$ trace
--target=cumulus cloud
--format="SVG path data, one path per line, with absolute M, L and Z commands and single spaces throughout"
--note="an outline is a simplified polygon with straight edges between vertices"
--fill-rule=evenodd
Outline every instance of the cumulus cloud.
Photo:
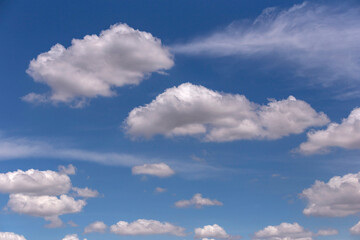
M 167 164 L 163 163 L 157 163 L 153 164 L 146 164 L 138 166 L 134 166 L 132 169 L 132 174 L 135 175 L 150 175 L 160 177 L 167 177 L 171 176 L 175 174 L 174 170 L 170 168 Z
M 330 123 L 327 128 L 328 129 L 322 130 L 312 131 L 307 134 L 308 139 L 307 142 L 301 144 L 298 150 L 301 153 L 306 154 L 323 153 L 328 152 L 330 147 L 338 147 L 348 149 L 360 149 L 360 108 L 355 108 L 350 114 L 347 118 L 343 119 L 340 124 L 336 123 Z
M 202 136 L 205 141 L 221 142 L 245 139 L 276 139 L 293 134 L 299 134 L 309 127 L 325 125 L 329 120 L 325 114 L 316 112 L 311 106 L 302 100 L 298 100 L 292 96 L 286 99 L 277 101 L 272 99 L 267 105 L 259 105 L 248 100 L 245 96 L 237 94 L 227 94 L 214 91 L 201 86 L 186 83 L 179 86 L 168 89 L 149 104 L 132 110 L 125 122 L 127 133 L 134 137 L 151 137 L 155 135 L 160 134 L 167 136 Z
M 79 240 L 79 239 L 77 234 L 68 234 L 70 235 L 66 235 L 62 240 Z
M 360 172 L 355 174 L 349 174 L 342 176 L 336 176 L 332 178 L 326 183 L 322 181 L 316 181 L 310 188 L 306 189 L 301 193 L 301 197 L 307 200 L 307 205 L 303 212 L 306 215 L 311 215 L 325 217 L 342 217 L 355 214 L 360 212 Z
M 338 234 L 338 230 L 334 229 L 320 229 L 317 233 L 316 235 L 319 236 L 331 236 L 336 235 Z
M 359 7 L 347 6 L 322 5 L 306 2 L 284 10 L 274 7 L 265 9 L 261 15 L 252 22 L 234 22 L 225 29 L 214 33 L 208 36 L 199 38 L 185 44 L 173 46 L 173 52 L 194 55 L 207 55 L 215 57 L 236 56 L 244 58 L 260 59 L 268 56 L 273 66 L 277 61 L 282 68 L 284 62 L 289 62 L 296 66 L 296 73 L 300 75 L 309 75 L 320 82 L 328 85 L 336 81 L 343 81 L 353 82 L 355 87 L 360 78 L 360 48 L 358 43 L 360 39 L 360 18 Z
M 358 223 L 350 228 L 350 233 L 354 235 L 360 235 L 360 220 Z
M 73 187 L 72 189 L 75 193 L 75 195 L 79 197 L 90 198 L 94 198 L 99 196 L 99 192 L 96 190 L 89 189 L 88 187 L 84 188 Z
M 95 221 L 97 222 L 92 223 L 86 227 L 85 226 L 84 233 L 90 233 L 94 232 L 103 233 L 106 231 L 107 227 L 107 225 L 103 222 L 99 221 Z
M 268 226 L 254 234 L 253 240 L 312 240 L 313 233 L 304 229 L 304 228 L 297 223 L 281 223 L 280 225 L 274 226 Z
M 216 224 L 213 225 L 207 225 L 202 228 L 197 228 L 194 230 L 195 234 L 195 238 L 200 239 L 214 238 L 221 239 L 228 239 L 232 237 L 228 234 L 226 232 L 223 228 Z
M 110 97 L 116 94 L 113 88 L 128 85 L 137 85 L 153 72 L 160 72 L 168 69 L 172 67 L 174 63 L 172 57 L 167 48 L 163 46 L 160 40 L 149 33 L 133 29 L 125 24 L 116 24 L 101 32 L 100 35 L 87 35 L 82 39 L 73 39 L 70 46 L 67 48 L 60 44 L 54 45 L 48 52 L 42 53 L 30 62 L 27 72 L 36 82 L 46 84 L 51 88 L 51 92 L 43 94 L 31 93 L 23 97 L 24 101 L 39 103 L 50 102 L 56 103 L 63 102 L 71 104 L 75 107 L 79 107 L 83 106 L 87 99 L 100 96 L 105 97 Z
M 59 172 L 63 174 L 69 175 L 73 175 L 76 174 L 76 168 L 71 164 L 67 165 L 69 166 L 64 166 L 60 165 L 58 168 Z
M 49 196 L 45 195 L 39 196 L 33 196 L 21 194 L 11 194 L 7 205 L 12 211 L 20 214 L 24 214 L 32 216 L 42 217 L 51 222 L 47 227 L 57 227 L 62 225 L 61 220 L 57 217 L 60 215 L 72 213 L 77 213 L 81 211 L 86 204 L 85 200 L 76 200 L 71 197 L 66 195 L 56 196 Z
M 32 169 L 25 171 L 19 170 L 12 172 L 0 173 L 0 193 L 20 193 L 32 195 L 57 195 L 66 193 L 70 190 L 71 186 L 71 180 L 67 175 L 56 172 L 51 170 L 41 171 Z
M 161 222 L 154 220 L 139 219 L 130 223 L 124 221 L 120 221 L 110 227 L 110 232 L 120 235 L 151 235 L 166 234 L 178 236 L 185 236 L 185 229 L 167 222 Z
M 202 195 L 203 194 L 197 193 L 189 200 L 181 200 L 175 203 L 175 206 L 179 208 L 184 208 L 194 206 L 197 208 L 201 208 L 204 206 L 222 206 L 223 204 L 223 203 L 215 199 L 212 200 L 207 198 L 203 198 Z
M 0 232 L 0 240 L 26 240 L 26 238 L 24 236 L 16 234 L 12 232 Z

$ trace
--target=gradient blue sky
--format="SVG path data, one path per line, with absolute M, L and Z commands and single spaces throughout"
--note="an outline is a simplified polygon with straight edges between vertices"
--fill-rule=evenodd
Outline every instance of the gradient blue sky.
M 202 0 L 196 1 L 128 1 L 12 0 L 0 0 L 0 103 L 0 174 L 21 170 L 33 169 L 58 171 L 58 166 L 71 164 L 77 168 L 76 175 L 69 175 L 73 186 L 94 189 L 100 193 L 98 197 L 86 199 L 87 205 L 78 213 L 60 215 L 63 226 L 56 228 L 46 228 L 44 218 L 17 213 L 8 207 L 9 193 L 4 191 L 0 177 L 0 232 L 12 232 L 24 236 L 28 240 L 59 240 L 70 234 L 77 234 L 79 239 L 194 239 L 194 229 L 218 223 L 230 236 L 240 236 L 244 239 L 276 239 L 271 237 L 255 238 L 254 234 L 268 226 L 276 226 L 284 222 L 297 223 L 313 233 L 308 239 L 358 239 L 358 235 L 349 233 L 350 228 L 360 221 L 359 208 L 344 216 L 321 216 L 302 214 L 309 200 L 298 195 L 309 188 L 318 180 L 327 183 L 332 177 L 359 173 L 360 117 L 356 118 L 350 137 L 339 132 L 337 136 L 345 136 L 344 144 L 329 143 L 334 136 L 320 143 L 329 151 L 305 153 L 296 150 L 301 143 L 317 144 L 307 139 L 307 132 L 327 128 L 327 123 L 308 125 L 298 133 L 291 132 L 275 139 L 258 137 L 225 141 L 205 141 L 203 135 L 167 136 L 156 133 L 147 138 L 132 135 L 126 120 L 133 109 L 148 104 L 167 89 L 189 83 L 223 94 L 239 94 L 260 105 L 268 105 L 269 99 L 282 100 L 291 95 L 305 102 L 318 114 L 325 113 L 330 122 L 339 123 L 359 106 L 360 56 L 360 4 L 356 1 L 310 1 L 304 6 L 302 1 L 279 0 L 233 1 Z M 72 39 L 82 39 L 86 35 L 97 34 L 117 23 L 123 23 L 134 29 L 149 33 L 161 40 L 161 46 L 171 54 L 174 65 L 164 70 L 166 75 L 152 71 L 137 85 L 111 86 L 117 95 L 109 97 L 100 96 L 87 98 L 84 106 L 76 108 L 69 102 L 46 100 L 42 103 L 26 102 L 23 97 L 31 92 L 46 93 L 52 89 L 46 84 L 38 83 L 26 72 L 31 61 L 58 43 L 68 49 Z M 171 223 L 186 229 L 187 236 L 161 235 L 117 235 L 110 232 L 84 234 L 84 228 L 95 221 L 101 221 L 110 226 L 120 221 L 134 222 L 138 219 L 150 219 Z M 171 177 L 132 174 L 132 167 L 146 164 L 165 163 L 175 172 Z M 222 206 L 178 208 L 174 205 L 177 201 L 192 198 L 195 193 L 201 193 L 203 197 L 220 201 Z M 283 31 L 269 34 L 268 25 L 288 23 L 294 24 Z M 318 229 L 338 229 L 338 236 L 315 236 Z M 160 119 L 171 119 L 171 110 L 160 115 Z M 276 7 L 268 16 L 261 13 L 270 7 Z M 154 192 L 156 187 L 167 188 L 162 194 Z M 280 239 L 301 239 L 285 234 Z M 350 200 L 360 201 L 359 195 L 353 195 Z M 77 223 L 76 228 L 68 225 L 68 220 Z M 291 35 L 295 43 L 283 40 Z M 359 182 L 351 191 L 360 191 Z M 254 22 L 261 14 L 264 18 L 260 22 Z M 333 204 L 352 204 L 345 200 Z M 337 190 L 347 196 L 341 185 Z M 116 57 L 126 63 L 121 54 Z M 215 127 L 208 121 L 208 128 Z M 294 10 L 294 4 L 302 9 Z M 151 115 L 145 117 L 151 123 Z M 314 29 L 312 22 L 320 29 Z

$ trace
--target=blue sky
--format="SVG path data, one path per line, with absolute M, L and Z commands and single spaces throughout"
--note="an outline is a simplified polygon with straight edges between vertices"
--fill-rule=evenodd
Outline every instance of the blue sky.
M 50 1 L 0 0 L 0 75 L 2 85 L 0 99 L 0 240 L 157 239 L 235 239 L 274 240 L 358 239 L 360 232 L 360 167 L 358 161 L 360 142 L 359 74 L 360 70 L 360 4 L 355 1 L 226 1 L 76 1 L 58 0 Z

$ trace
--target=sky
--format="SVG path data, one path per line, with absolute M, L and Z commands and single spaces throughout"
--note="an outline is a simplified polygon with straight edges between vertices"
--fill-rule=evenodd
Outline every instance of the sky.
M 99 240 L 109 239 L 188 240 L 192 239 L 209 240 L 351 240 L 360 239 L 360 103 L 360 3 L 356 1 L 334 1 L 252 0 L 144 1 L 54 0 L 50 1 L 0 0 L 0 240 Z

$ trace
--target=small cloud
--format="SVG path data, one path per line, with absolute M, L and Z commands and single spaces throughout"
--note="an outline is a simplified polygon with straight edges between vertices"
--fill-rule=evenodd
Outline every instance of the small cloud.
M 166 188 L 156 187 L 155 190 L 156 193 L 162 193 L 167 191 L 167 189 Z
M 194 206 L 197 208 L 201 208 L 204 206 L 222 206 L 223 204 L 223 203 L 215 199 L 212 200 L 207 198 L 203 198 L 202 195 L 203 194 L 197 193 L 189 200 L 181 200 L 175 203 L 175 206 L 179 208 L 184 208 Z
M 167 164 L 163 163 L 157 163 L 155 164 L 146 164 L 138 166 L 134 166 L 132 169 L 132 174 L 135 175 L 150 175 L 160 177 L 169 177 L 175 174 L 174 170 L 170 168 Z

